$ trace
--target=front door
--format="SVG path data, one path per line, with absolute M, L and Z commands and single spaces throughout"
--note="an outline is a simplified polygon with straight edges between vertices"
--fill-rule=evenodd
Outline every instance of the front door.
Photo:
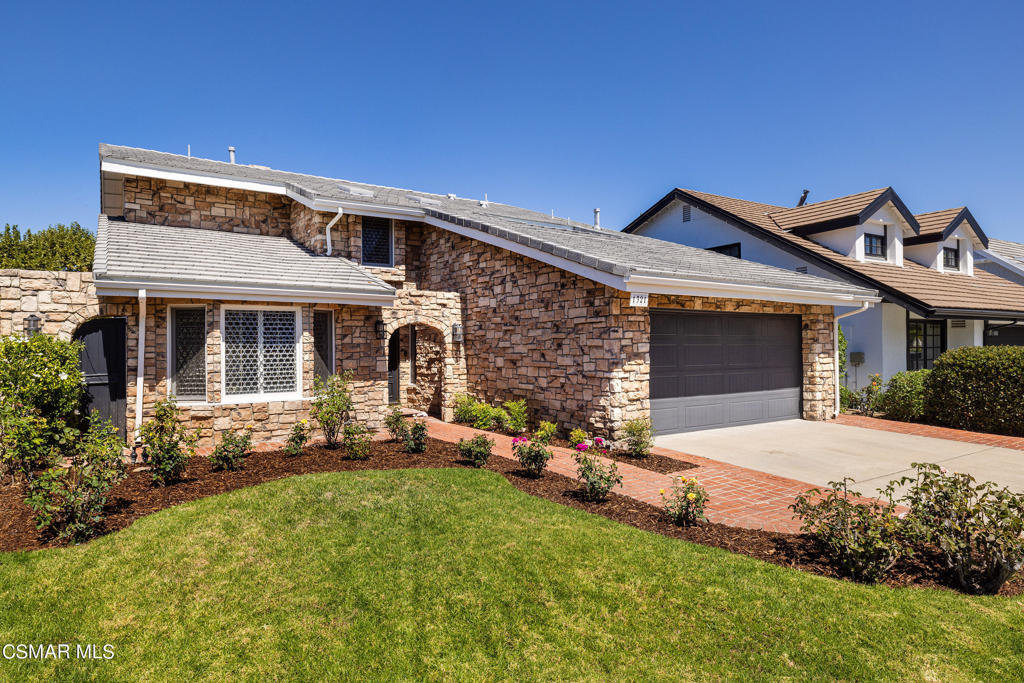
M 87 414 L 94 410 L 98 411 L 101 417 L 110 420 L 121 436 L 126 438 L 126 321 L 122 318 L 101 318 L 87 321 L 76 331 L 74 338 L 82 343 L 80 351 L 80 367 L 84 377 L 85 393 L 83 400 L 83 412 Z
M 389 341 L 388 356 L 388 395 L 389 403 L 394 404 L 399 403 L 399 385 L 400 349 L 400 335 L 398 329 L 391 336 Z

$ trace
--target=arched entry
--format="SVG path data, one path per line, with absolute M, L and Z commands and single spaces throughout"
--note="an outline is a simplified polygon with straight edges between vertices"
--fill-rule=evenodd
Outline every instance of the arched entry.
M 103 418 L 109 419 L 122 437 L 126 437 L 126 400 L 127 378 L 126 353 L 126 322 L 124 318 L 95 318 L 85 322 L 75 331 L 73 338 L 82 343 L 79 355 L 79 364 L 84 377 L 85 387 L 82 410 L 85 415 L 96 409 Z
M 389 403 L 425 412 L 440 418 L 442 411 L 446 363 L 446 343 L 442 332 L 428 325 L 412 323 L 394 329 L 390 336 L 388 346 L 388 395 Z

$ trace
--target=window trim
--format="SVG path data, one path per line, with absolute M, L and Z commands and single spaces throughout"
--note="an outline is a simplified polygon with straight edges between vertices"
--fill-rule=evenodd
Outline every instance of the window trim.
M 220 404 L 263 403 L 273 401 L 302 399 L 304 379 L 302 372 L 303 358 L 302 348 L 303 340 L 302 306 L 248 305 L 220 305 L 219 319 L 220 341 Z M 296 390 L 289 392 L 280 392 L 249 394 L 236 394 L 228 395 L 226 391 L 226 374 L 225 313 L 231 310 L 260 310 L 270 312 L 293 312 L 296 317 L 295 353 L 296 375 Z
M 315 327 L 315 317 L 317 313 L 328 313 L 330 316 L 330 344 L 329 361 L 328 365 L 329 375 L 336 374 L 336 321 L 334 309 L 326 308 L 314 308 L 310 318 L 311 332 L 314 360 L 314 372 L 313 377 L 316 378 L 316 350 Z
M 735 243 L 724 244 L 706 248 L 707 251 L 710 251 L 724 255 L 731 256 L 735 258 L 742 258 L 742 247 L 741 242 L 733 242 Z M 720 250 L 728 249 L 735 247 L 738 253 L 737 255 L 727 254 Z
M 363 240 L 365 225 L 364 221 L 367 216 L 362 216 L 360 220 L 360 256 L 361 264 L 368 267 L 389 268 L 395 267 L 395 238 L 394 219 L 381 217 L 372 217 L 387 221 L 390 243 L 389 250 L 389 256 L 390 262 L 384 263 L 369 262 L 365 260 L 365 246 Z
M 926 357 L 921 368 L 911 368 L 911 351 L 910 326 L 914 323 L 922 323 L 925 343 L 925 356 L 927 356 L 927 331 L 929 324 L 940 326 L 940 345 L 939 356 L 948 349 L 948 321 L 944 319 L 938 320 L 922 318 L 911 318 L 908 310 L 907 312 L 905 334 L 906 362 L 906 370 L 928 369 Z
M 174 396 L 180 405 L 202 405 L 209 402 L 209 364 L 208 341 L 210 330 L 209 318 L 206 304 L 168 304 L 165 311 L 166 329 L 166 365 L 165 369 L 166 385 L 166 398 Z M 174 392 L 173 368 L 174 364 L 174 343 L 175 335 L 172 311 L 181 309 L 202 309 L 204 313 L 204 328 L 207 348 L 203 352 L 204 366 L 204 375 L 207 380 L 204 384 L 204 395 L 202 399 L 195 398 L 184 400 L 177 400 L 177 396 Z
M 883 230 L 883 234 L 879 235 L 874 233 L 864 233 L 864 245 L 863 243 L 864 258 L 879 261 L 887 261 L 888 259 L 887 230 Z M 868 237 L 878 238 L 881 249 L 881 255 L 871 254 L 868 251 Z
M 961 272 L 961 260 L 960 245 L 959 241 L 955 247 L 942 246 L 942 257 L 943 271 Z M 946 261 L 946 257 L 947 253 L 952 253 L 955 255 L 956 265 L 951 267 Z

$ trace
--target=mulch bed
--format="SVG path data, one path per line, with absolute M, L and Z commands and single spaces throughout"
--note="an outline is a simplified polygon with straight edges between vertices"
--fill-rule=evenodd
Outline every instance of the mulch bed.
M 293 475 L 322 472 L 471 466 L 459 456 L 455 444 L 429 439 L 426 453 L 409 455 L 396 443 L 374 442 L 371 457 L 363 462 L 343 459 L 343 452 L 312 445 L 301 456 L 290 457 L 281 452 L 255 453 L 246 460 L 245 469 L 235 472 L 214 472 L 205 457 L 191 459 L 183 482 L 163 488 L 153 488 L 149 471 L 131 471 L 128 478 L 111 490 L 103 534 L 128 527 L 134 520 L 173 505 Z M 676 527 L 659 508 L 615 493 L 602 503 L 584 501 L 579 494 L 579 483 L 570 478 L 549 472 L 536 479 L 527 475 L 514 460 L 493 456 L 486 467 L 503 475 L 513 486 L 527 493 L 661 535 L 735 552 L 786 567 L 842 579 L 841 573 L 831 564 L 816 541 L 808 536 L 753 530 L 708 523 L 689 528 Z M 23 485 L 0 485 L 0 551 L 27 550 L 60 545 L 35 529 L 29 508 L 23 503 Z M 887 585 L 955 589 L 955 580 L 941 564 L 939 556 L 920 554 L 899 564 Z M 1024 594 L 1024 578 L 1017 577 L 1003 587 L 1001 595 Z
M 661 474 L 668 474 L 698 467 L 698 465 L 667 456 L 651 454 L 643 458 L 638 458 L 622 451 L 614 451 L 606 454 L 602 453 L 601 455 L 612 460 L 632 465 L 643 469 Z M 564 439 L 552 439 L 549 445 L 571 450 L 575 450 L 573 445 Z

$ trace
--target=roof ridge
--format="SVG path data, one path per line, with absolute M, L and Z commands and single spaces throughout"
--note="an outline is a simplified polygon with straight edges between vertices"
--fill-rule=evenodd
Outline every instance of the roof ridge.
M 887 187 L 872 189 L 814 202 L 804 204 L 800 206 L 790 207 L 780 207 L 784 211 L 788 211 L 801 210 L 818 206 L 827 203 L 875 193 L 880 194 L 892 189 L 891 185 Z M 782 213 L 780 212 L 772 212 L 775 213 Z

